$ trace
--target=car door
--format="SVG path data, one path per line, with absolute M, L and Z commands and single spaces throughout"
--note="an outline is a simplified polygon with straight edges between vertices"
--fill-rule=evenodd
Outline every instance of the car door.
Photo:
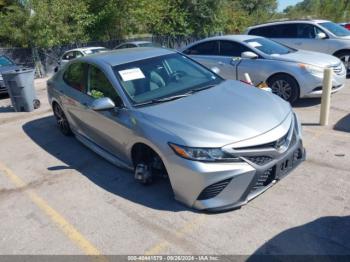
M 111 83 L 104 72 L 98 67 L 94 65 L 89 65 L 87 76 L 87 90 L 86 99 L 82 101 L 84 106 L 85 106 L 83 114 L 81 116 L 81 124 L 84 128 L 84 133 L 86 137 L 103 149 L 123 161 L 126 162 L 128 158 L 126 152 L 125 147 L 128 142 L 128 138 L 132 137 L 132 132 L 131 128 L 132 124 L 127 109 L 123 107 L 123 103 L 117 91 Z M 94 111 L 89 106 L 94 100 L 102 97 L 108 97 L 116 104 L 116 109 L 98 111 Z
M 62 86 L 57 88 L 60 93 L 61 102 L 68 118 L 72 129 L 77 133 L 84 135 L 86 135 L 83 123 L 82 124 L 81 117 L 83 116 L 85 109 L 85 104 L 89 101 L 86 101 L 87 83 L 86 79 L 88 66 L 87 63 L 77 62 L 69 65 L 65 70 L 63 74 L 63 81 Z
M 230 64 L 231 58 L 227 58 L 220 56 L 219 49 L 219 40 L 212 40 L 210 41 L 203 42 L 189 48 L 183 52 L 188 55 L 195 60 L 210 69 L 217 67 L 221 71 L 217 74 L 226 79 L 235 79 L 235 72 L 234 67 Z
M 311 24 L 305 23 L 299 23 L 295 25 L 297 26 L 297 37 L 294 41 L 294 46 L 298 49 L 300 49 L 314 51 L 327 53 L 329 49 L 329 42 L 326 38 L 322 39 L 318 37 L 318 33 L 322 33 L 326 34 L 323 30 L 316 26 Z
M 267 27 L 266 30 L 266 34 L 268 38 L 270 38 L 275 41 L 285 45 L 296 49 L 300 49 L 299 43 L 297 35 L 297 24 L 295 23 L 283 23 L 285 24 L 280 24 Z

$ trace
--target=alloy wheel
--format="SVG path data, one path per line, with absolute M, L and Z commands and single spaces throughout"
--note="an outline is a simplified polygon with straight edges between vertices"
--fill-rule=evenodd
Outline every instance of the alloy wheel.
M 292 94 L 292 88 L 290 84 L 286 81 L 282 79 L 275 81 L 271 86 L 272 92 L 281 97 L 285 100 L 289 100 Z
M 61 132 L 65 135 L 69 135 L 71 132 L 71 130 L 69 126 L 68 120 L 67 120 L 63 111 L 60 106 L 56 105 L 55 104 L 54 109 L 53 109 L 57 124 Z

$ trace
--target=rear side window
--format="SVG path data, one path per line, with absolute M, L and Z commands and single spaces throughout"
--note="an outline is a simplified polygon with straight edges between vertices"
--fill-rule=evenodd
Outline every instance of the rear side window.
M 185 54 L 192 55 L 219 55 L 219 50 L 218 41 L 209 41 L 207 42 L 198 44 L 184 51 Z
M 297 24 L 286 24 L 272 25 L 256 28 L 250 30 L 249 35 L 254 35 L 261 36 L 269 38 L 297 38 Z
M 251 51 L 250 49 L 245 46 L 235 42 L 227 41 L 220 41 L 220 55 L 223 56 L 237 57 L 241 57 L 242 52 Z
M 75 89 L 81 92 L 87 93 L 86 92 L 86 65 L 83 63 L 75 63 L 70 65 L 64 73 L 63 78 L 66 84 Z

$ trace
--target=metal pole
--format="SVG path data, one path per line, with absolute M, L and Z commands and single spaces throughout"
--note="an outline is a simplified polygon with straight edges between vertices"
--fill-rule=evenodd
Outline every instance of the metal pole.
M 325 68 L 324 71 L 323 85 L 322 92 L 321 104 L 320 117 L 320 126 L 324 126 L 328 125 L 329 120 L 330 102 L 331 93 L 332 85 L 332 74 L 333 72 L 331 68 Z

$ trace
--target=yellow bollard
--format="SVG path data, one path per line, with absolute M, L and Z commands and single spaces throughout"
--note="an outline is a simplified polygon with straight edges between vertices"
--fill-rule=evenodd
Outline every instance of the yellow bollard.
M 333 72 L 331 68 L 325 68 L 324 71 L 323 85 L 322 92 L 321 104 L 320 117 L 320 126 L 324 126 L 328 125 L 329 119 L 330 103 L 332 84 L 332 74 Z

